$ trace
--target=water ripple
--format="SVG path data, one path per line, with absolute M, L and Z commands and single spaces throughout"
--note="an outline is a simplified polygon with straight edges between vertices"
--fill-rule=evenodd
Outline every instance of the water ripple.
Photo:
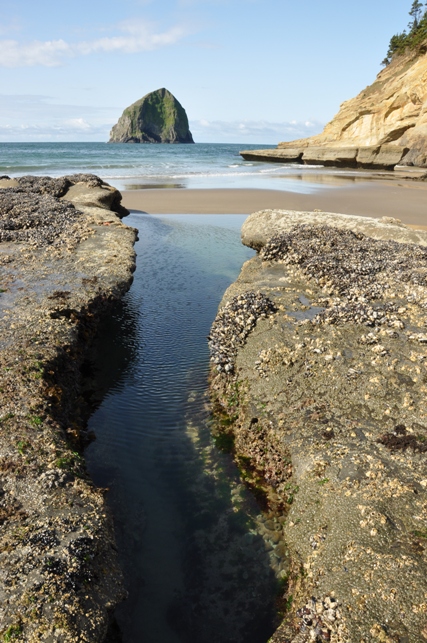
M 108 497 L 114 512 L 118 542 L 130 595 L 128 601 L 116 612 L 125 643 L 263 643 L 272 632 L 272 572 L 262 539 L 248 531 L 247 517 L 232 509 L 230 474 L 238 484 L 237 474 L 211 445 L 205 393 L 207 388 L 208 354 L 206 339 L 224 290 L 236 277 L 243 262 L 254 253 L 241 245 L 239 232 L 244 216 L 133 216 L 127 222 L 139 228 L 138 259 L 134 282 L 130 291 L 101 329 L 94 349 L 94 366 L 100 404 L 89 423 L 97 438 L 87 451 L 88 469 L 96 482 L 111 489 Z M 206 461 L 216 461 L 211 471 L 206 470 Z

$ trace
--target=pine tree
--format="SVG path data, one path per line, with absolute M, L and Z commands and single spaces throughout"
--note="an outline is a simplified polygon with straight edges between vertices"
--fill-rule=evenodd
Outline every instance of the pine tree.
M 413 33 L 418 27 L 422 12 L 423 4 L 417 0 L 413 0 L 412 6 L 409 14 L 413 19 L 408 26 Z
M 420 54 L 425 52 L 425 45 L 423 44 L 427 39 L 427 2 L 424 4 L 418 0 L 413 0 L 409 14 L 413 20 L 408 24 L 409 32 L 404 31 L 400 34 L 396 34 L 391 38 L 387 55 L 384 59 L 381 64 L 388 65 L 391 61 L 394 55 L 399 55 L 405 52 L 408 48 L 414 50 L 418 50 Z

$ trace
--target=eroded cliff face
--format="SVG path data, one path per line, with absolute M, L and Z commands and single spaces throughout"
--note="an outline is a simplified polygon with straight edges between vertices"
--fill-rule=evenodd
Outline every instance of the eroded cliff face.
M 305 139 L 279 143 L 277 150 L 265 160 L 292 161 L 307 163 L 321 163 L 327 165 L 341 165 L 359 167 L 381 167 L 392 168 L 398 164 L 427 167 L 427 54 L 411 51 L 405 54 L 397 57 L 379 73 L 375 81 L 354 98 L 343 103 L 338 113 L 326 126 L 321 134 Z

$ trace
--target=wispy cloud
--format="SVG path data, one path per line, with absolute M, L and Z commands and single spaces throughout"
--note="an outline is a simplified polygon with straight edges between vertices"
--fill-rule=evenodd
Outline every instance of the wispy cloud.
M 63 121 L 53 125 L 30 125 L 26 124 L 19 126 L 12 125 L 8 126 L 0 126 L 0 141 L 5 142 L 58 142 L 107 141 L 110 127 L 106 125 L 92 125 L 80 117 Z
M 159 30 L 154 23 L 139 20 L 122 22 L 118 27 L 118 35 L 71 43 L 62 39 L 46 41 L 21 42 L 17 40 L 0 40 L 0 66 L 12 68 L 18 67 L 35 66 L 53 67 L 63 64 L 65 60 L 75 57 L 89 55 L 95 53 L 108 53 L 112 52 L 130 54 L 152 50 L 173 45 L 177 43 L 191 33 L 191 29 L 183 25 L 175 25 L 164 31 Z
M 270 143 L 274 144 L 284 140 L 291 140 L 299 138 L 307 137 L 322 131 L 324 124 L 316 121 L 307 121 L 301 122 L 296 120 L 285 122 L 251 121 L 247 120 L 239 121 L 210 121 L 202 119 L 203 120 L 193 121 L 189 124 L 195 140 L 206 142 L 230 142 L 243 143 Z
M 82 117 L 91 119 L 106 115 L 111 118 L 110 113 L 116 113 L 114 107 L 106 105 L 101 108 L 89 105 L 80 104 L 80 105 L 59 102 L 53 97 L 44 95 L 30 94 L 0 94 L 0 125 L 10 124 L 15 125 L 28 121 L 33 123 L 69 119 L 75 118 L 77 114 Z
M 78 43 L 72 47 L 73 51 L 85 55 L 96 52 L 108 52 L 135 53 L 143 51 L 148 51 L 175 44 L 181 40 L 190 33 L 190 30 L 181 25 L 177 25 L 164 32 L 156 33 L 153 24 L 140 21 L 127 21 L 120 24 L 120 29 L 123 35 L 119 36 L 101 38 L 96 40 Z
M 114 108 L 108 106 L 98 107 L 60 103 L 55 102 L 52 97 L 40 95 L 0 95 L 0 141 L 103 141 L 107 140 L 113 118 Z
M 13 32 L 17 32 L 21 31 L 22 27 L 21 22 L 17 19 L 19 18 L 15 18 L 7 22 L 3 21 L 0 25 L 0 36 L 6 35 L 10 35 Z
M 73 130 L 82 131 L 87 132 L 92 130 L 92 125 L 91 127 L 90 123 L 83 118 L 72 118 L 74 119 L 69 119 L 65 121 L 64 122 L 64 126 L 72 129 Z
M 0 66 L 12 68 L 41 65 L 51 67 L 60 64 L 64 57 L 71 55 L 70 47 L 64 40 L 47 41 L 43 42 L 39 41 L 23 44 L 15 40 L 0 40 Z

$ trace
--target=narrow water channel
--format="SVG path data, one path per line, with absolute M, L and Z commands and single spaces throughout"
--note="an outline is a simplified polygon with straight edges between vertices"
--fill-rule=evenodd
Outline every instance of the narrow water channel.
M 241 484 L 229 456 L 218 451 L 210 438 L 206 395 L 209 358 L 206 337 L 225 289 L 238 276 L 242 263 L 254 253 L 240 244 L 240 229 L 245 217 L 240 215 L 130 215 L 126 223 L 139 229 L 137 268 L 133 286 L 101 328 L 94 347 L 93 364 L 97 390 L 102 399 L 88 426 L 97 436 L 86 452 L 89 471 L 96 483 L 110 489 L 107 497 L 114 514 L 117 542 L 130 596 L 115 613 L 125 643 L 265 643 L 274 629 L 274 597 L 276 581 L 271 565 L 271 550 L 256 529 L 257 506 Z

